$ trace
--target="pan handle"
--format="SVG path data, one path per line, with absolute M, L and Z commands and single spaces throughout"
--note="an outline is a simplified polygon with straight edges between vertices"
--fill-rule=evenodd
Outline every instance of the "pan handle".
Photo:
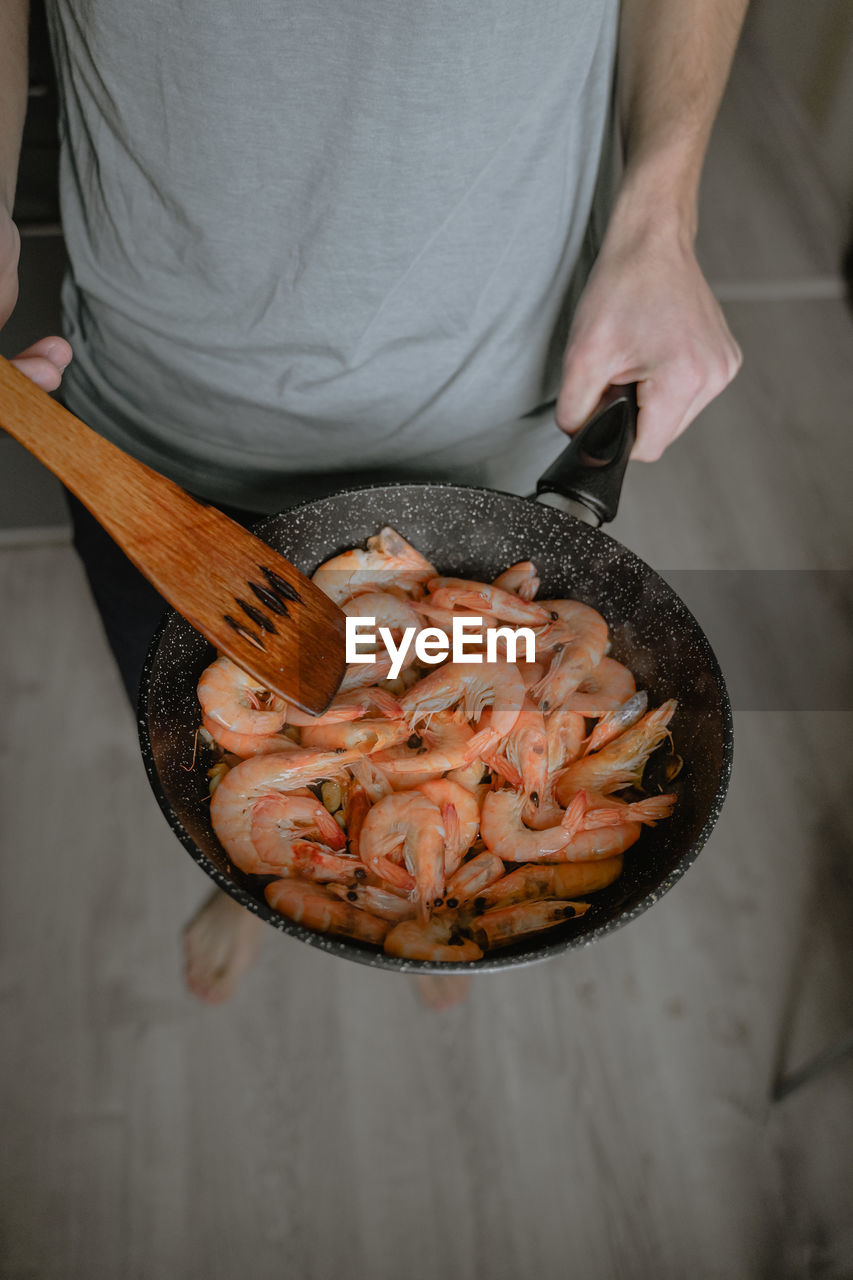
M 616 515 L 625 471 L 635 439 L 638 408 L 636 384 L 608 387 L 589 421 L 572 437 L 570 443 L 537 481 L 536 499 L 572 513 L 596 525 L 613 520 Z

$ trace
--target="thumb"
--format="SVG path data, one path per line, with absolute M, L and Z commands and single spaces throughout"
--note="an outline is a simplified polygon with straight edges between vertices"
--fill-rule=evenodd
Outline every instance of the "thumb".
M 72 357 L 71 347 L 62 337 L 53 336 L 37 341 L 9 361 L 45 391 L 51 392 L 57 389 L 60 385 L 62 374 Z
M 609 364 L 581 345 L 570 341 L 563 363 L 563 376 L 555 411 L 556 422 L 560 429 L 570 435 L 575 433 L 592 414 L 611 381 Z

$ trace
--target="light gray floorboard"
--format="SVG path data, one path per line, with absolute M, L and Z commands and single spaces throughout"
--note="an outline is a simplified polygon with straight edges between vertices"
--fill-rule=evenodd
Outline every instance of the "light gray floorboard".
M 422 1010 L 408 981 L 345 964 L 268 930 L 261 961 L 229 1008 L 198 1006 L 181 990 L 179 932 L 208 886 L 167 828 L 147 787 L 126 705 L 70 548 L 45 547 L 0 551 L 0 999 L 4 1015 L 0 1054 L 0 1276 L 14 1280 L 274 1277 L 468 1278 L 578 1277 L 582 1280 L 724 1280 L 850 1277 L 853 1254 L 853 1063 L 773 1107 L 768 1096 L 783 1039 L 794 1065 L 851 1023 L 850 714 L 811 710 L 738 711 L 736 760 L 730 797 L 710 843 L 686 878 L 654 909 L 617 935 L 566 960 L 477 981 L 466 1005 L 436 1016 Z M 747 358 L 741 378 L 656 467 L 632 467 L 614 534 L 660 569 L 850 569 L 851 323 L 840 303 L 828 303 L 739 303 L 727 312 Z M 845 630 L 801 653 L 806 664 L 827 644 L 849 643 Z M 760 636 L 772 658 L 788 635 Z

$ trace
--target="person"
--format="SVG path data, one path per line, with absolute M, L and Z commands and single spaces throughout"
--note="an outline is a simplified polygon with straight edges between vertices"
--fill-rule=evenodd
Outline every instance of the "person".
M 488 0 L 475 6 L 434 0 L 411 6 L 392 0 L 155 6 L 120 0 L 47 0 L 61 102 L 61 202 L 70 267 L 63 289 L 64 337 L 45 337 L 14 360 L 45 390 L 59 388 L 72 411 L 121 446 L 197 494 L 250 517 L 377 472 L 476 482 L 523 492 L 556 452 L 554 424 L 569 435 L 588 417 L 609 383 L 637 382 L 639 413 L 635 460 L 655 461 L 735 375 L 742 357 L 694 255 L 701 166 L 745 11 L 747 0 Z M 72 503 L 76 541 L 130 690 L 161 603 L 78 504 Z M 6 0 L 0 23 L 0 324 L 15 307 L 19 242 L 11 211 L 27 90 L 26 0 Z M 208 903 L 186 932 L 188 982 L 205 999 L 225 999 L 253 958 L 258 922 L 220 893 Z

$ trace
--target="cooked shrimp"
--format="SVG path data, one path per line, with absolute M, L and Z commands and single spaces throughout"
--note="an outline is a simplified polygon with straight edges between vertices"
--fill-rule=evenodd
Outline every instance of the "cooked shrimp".
M 382 919 L 393 922 L 411 919 L 415 914 L 415 906 L 407 896 L 403 896 L 390 890 L 376 885 L 368 884 L 353 885 L 332 883 L 327 886 L 328 890 L 338 898 L 345 900 Z
M 599 717 L 618 708 L 635 693 L 636 688 L 633 675 L 624 665 L 608 657 L 602 657 L 596 667 L 582 679 L 576 690 L 562 704 L 566 709 L 575 711 L 586 717 Z
M 537 657 L 541 660 L 544 655 L 550 652 L 554 654 L 547 674 L 531 690 L 531 694 L 538 702 L 544 712 L 563 705 L 583 680 L 601 662 L 608 640 L 608 630 L 606 622 L 595 610 L 577 601 L 567 600 L 550 600 L 541 602 L 543 607 L 557 614 L 559 619 L 537 639 Z
M 390 927 L 388 921 L 379 919 L 349 902 L 342 901 L 316 884 L 309 884 L 297 879 L 280 879 L 266 886 L 264 892 L 267 901 L 272 909 L 309 928 L 381 945 Z
M 360 860 L 360 842 L 361 832 L 372 802 L 367 791 L 360 783 L 353 781 L 348 786 L 345 805 L 347 838 L 350 852 Z
M 401 701 L 404 714 L 413 728 L 423 721 L 428 723 L 437 712 L 461 703 L 467 720 L 478 720 L 486 705 L 492 705 L 492 715 L 488 729 L 476 735 L 469 744 L 467 762 L 491 748 L 513 728 L 524 699 L 524 684 L 516 665 L 499 662 L 474 664 L 449 662 L 427 676 L 404 695 Z
M 465 962 L 480 959 L 483 953 L 477 944 L 455 932 L 455 919 L 450 913 L 431 916 L 428 921 L 404 921 L 390 930 L 385 939 L 385 953 L 406 959 L 443 962 Z
M 548 748 L 548 770 L 551 775 L 564 768 L 580 756 L 585 731 L 584 717 L 576 712 L 558 708 L 545 719 L 545 726 Z
M 364 756 L 349 767 L 353 777 L 352 793 L 357 792 L 359 788 L 363 790 L 369 799 L 369 803 L 374 803 L 391 793 L 392 788 L 385 773 L 368 757 Z
M 343 611 L 347 616 L 363 618 L 374 617 L 376 628 L 385 627 L 394 632 L 402 632 L 412 626 L 418 631 L 422 625 L 420 616 L 408 602 L 393 594 L 380 590 L 372 590 L 358 595 L 343 605 Z
M 251 835 L 251 809 L 261 796 L 275 792 L 292 792 L 308 783 L 342 775 L 348 764 L 358 757 L 359 752 L 323 752 L 300 749 L 296 751 L 254 756 L 239 763 L 228 772 L 216 788 L 210 803 L 211 821 L 216 835 L 236 865 L 241 866 L 254 857 Z
M 504 876 L 504 865 L 500 857 L 488 850 L 477 855 L 461 865 L 447 881 L 445 893 L 445 907 L 452 909 L 469 900 L 476 897 L 488 886 L 493 884 Z
M 651 796 L 635 802 L 627 803 L 612 796 L 596 795 L 585 793 L 588 807 L 579 824 L 578 830 L 592 830 L 618 826 L 625 822 L 638 822 L 653 826 L 658 821 L 669 817 L 678 798 L 674 793 Z
M 422 583 L 435 576 L 435 568 L 418 552 L 390 527 L 384 527 L 377 536 L 367 539 L 367 549 L 353 548 L 323 563 L 312 576 L 312 580 L 336 603 L 341 604 L 360 592 L 379 589 L 392 584 L 410 593 L 417 590 Z
M 505 591 L 517 593 L 523 600 L 529 601 L 533 600 L 539 588 L 540 582 L 536 567 L 532 561 L 522 561 L 511 566 L 496 578 L 492 585 Z
M 555 785 L 555 795 L 560 804 L 565 804 L 574 792 L 581 788 L 604 794 L 630 784 L 639 785 L 648 757 L 669 734 L 667 726 L 677 707 L 676 700 L 669 700 L 647 714 L 636 724 L 599 751 L 574 762 L 559 776 Z
M 393 663 L 391 655 L 377 655 L 376 661 L 372 663 L 354 663 L 347 666 L 338 693 L 347 693 L 359 690 L 385 679 L 390 673 Z
M 602 859 L 611 859 L 627 851 L 639 838 L 642 832 L 642 824 L 638 822 L 625 822 L 619 825 L 589 830 L 583 830 L 575 834 L 558 855 L 547 855 L 541 860 L 548 862 L 579 862 Z
M 276 794 L 262 798 L 252 807 L 250 829 L 251 842 L 257 859 L 251 866 L 241 865 L 244 871 L 256 874 L 294 875 L 317 881 L 341 881 L 345 883 L 366 879 L 366 868 L 354 856 L 342 856 L 339 851 L 346 847 L 346 838 L 335 820 L 317 799 Z
M 553 614 L 540 604 L 528 602 L 514 592 L 504 590 L 492 584 L 470 580 L 446 577 L 434 577 L 426 584 L 430 593 L 429 604 L 451 610 L 468 609 L 477 614 L 487 611 L 501 621 L 522 624 L 542 624 L 552 620 Z
M 446 877 L 453 874 L 477 837 L 479 826 L 479 805 L 476 797 L 462 786 L 446 777 L 420 783 L 416 789 L 439 807 L 445 831 L 444 869 Z
M 366 688 L 339 692 L 327 710 L 319 716 L 314 716 L 288 704 L 286 712 L 288 726 L 303 727 L 340 723 L 359 719 L 374 708 L 387 718 L 399 718 L 402 714 L 402 709 L 392 695 L 385 690 L 377 688 Z
M 614 710 L 602 715 L 585 744 L 584 754 L 589 754 L 600 749 L 616 737 L 639 721 L 646 712 L 648 700 L 647 691 L 639 691 Z
M 397 676 L 413 664 L 416 658 L 414 639 L 424 626 L 422 620 L 406 600 L 385 591 L 371 591 L 358 595 L 343 606 L 344 613 L 349 617 L 373 618 L 375 629 L 386 628 L 391 634 L 392 639 L 396 645 L 408 634 L 407 647 L 400 656 Z M 376 652 L 384 657 L 391 656 L 382 636 L 377 634 Z M 368 649 L 362 647 L 362 652 L 369 653 Z
M 526 798 L 511 790 L 489 792 L 484 800 L 481 818 L 481 837 L 488 849 L 506 861 L 519 862 L 549 858 L 553 860 L 566 860 L 558 856 L 572 839 L 579 807 L 583 811 L 586 806 L 583 792 L 580 800 L 576 797 L 559 824 L 540 830 L 531 829 L 522 824 L 522 812 Z
M 356 721 L 305 727 L 301 735 L 304 746 L 328 751 L 339 749 L 358 749 L 366 754 L 387 749 L 407 739 L 411 735 L 405 720 L 360 719 Z
M 204 716 L 234 733 L 271 735 L 279 731 L 285 723 L 286 705 L 283 699 L 269 693 L 256 679 L 245 672 L 223 654 L 203 671 L 197 687 L 197 694 Z
M 426 781 L 429 777 L 462 767 L 466 764 L 474 733 L 468 724 L 459 722 L 449 713 L 436 713 L 428 730 L 410 735 L 405 745 L 377 752 L 372 757 L 373 762 L 393 781 L 404 778 L 408 787 L 414 786 L 414 777 L 419 781 Z
M 293 750 L 298 750 L 297 744 L 289 738 L 281 734 L 236 733 L 203 715 L 202 726 L 210 735 L 214 742 L 226 751 L 244 758 L 260 754 Z
M 470 932 L 480 946 L 484 948 L 508 945 L 582 915 L 589 909 L 589 903 L 584 902 L 544 899 L 494 909 L 476 917 L 471 921 Z
M 538 662 L 527 663 L 521 661 L 518 665 L 526 689 L 530 689 L 535 684 L 545 675 L 545 666 Z
M 446 775 L 450 780 L 456 782 L 478 798 L 478 803 L 481 803 L 484 790 L 489 781 L 490 775 L 488 766 L 480 758 L 475 758 L 471 763 L 450 771 Z
M 395 792 L 372 807 L 362 826 L 359 853 L 362 860 L 376 875 L 387 880 L 391 886 L 405 889 L 414 887 L 420 919 L 426 919 L 437 897 L 441 897 L 445 889 L 444 854 L 446 835 L 439 806 L 419 792 Z M 392 860 L 401 854 L 405 863 L 405 871 Z
M 535 809 L 547 793 L 549 772 L 548 741 L 543 714 L 530 698 L 526 697 L 515 723 L 510 731 L 501 741 L 499 750 L 520 777 L 525 798 Z
M 620 876 L 623 866 L 623 858 L 617 855 L 606 860 L 586 863 L 525 864 L 478 892 L 473 906 L 479 913 L 497 907 L 544 898 L 556 898 L 565 899 L 596 892 L 614 882 Z M 450 894 L 450 883 L 446 892 Z

